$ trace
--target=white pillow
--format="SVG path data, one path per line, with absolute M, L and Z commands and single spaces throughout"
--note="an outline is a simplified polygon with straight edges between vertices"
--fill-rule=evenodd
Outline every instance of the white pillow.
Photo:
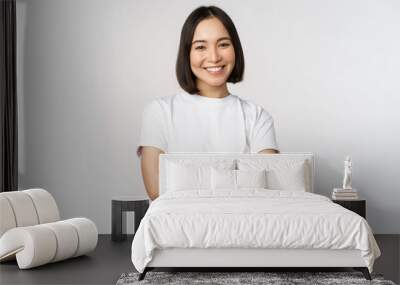
M 167 186 L 166 184 L 167 191 L 180 191 L 198 189 L 210 189 L 211 185 L 211 167 L 207 166 L 202 166 L 200 167 L 184 165 L 173 163 L 169 163 L 167 171 L 168 175 L 167 180 Z
M 237 177 L 237 188 L 267 188 L 267 172 L 264 168 L 263 170 L 238 170 L 236 171 Z
M 250 171 L 265 169 L 267 170 L 267 189 L 280 190 L 305 191 L 311 192 L 311 184 L 310 177 L 311 175 L 308 160 L 288 159 L 246 159 L 238 159 L 238 169 Z
M 212 167 L 211 172 L 212 190 L 222 189 L 226 189 L 235 190 L 236 188 L 236 170 L 226 169 L 220 169 L 213 168 Z
M 237 190 L 241 188 L 267 188 L 267 178 L 265 169 L 261 170 L 252 170 L 250 171 L 240 170 L 218 169 L 212 168 L 211 173 L 212 189 L 215 190 L 224 189 Z
M 280 190 L 305 191 L 307 191 L 307 186 L 304 162 L 299 163 L 291 164 L 291 167 L 286 167 L 270 169 L 267 173 L 268 187 L 269 189 Z

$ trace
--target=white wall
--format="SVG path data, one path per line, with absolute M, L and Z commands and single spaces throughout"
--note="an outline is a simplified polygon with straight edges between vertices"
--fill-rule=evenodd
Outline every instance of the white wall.
M 274 116 L 278 140 L 282 151 L 310 151 L 315 153 L 317 166 L 316 187 L 318 193 L 329 195 L 333 187 L 340 186 L 344 159 L 347 154 L 352 155 L 354 163 L 354 185 L 367 200 L 367 218 L 375 233 L 400 233 L 400 189 L 399 172 L 400 118 L 399 109 L 400 36 L 400 1 L 345 0 L 329 1 L 310 0 L 284 1 L 279 0 L 263 1 L 204 1 L 56 0 L 17 0 L 18 28 L 18 73 L 20 157 L 20 188 L 41 187 L 49 190 L 56 198 L 63 217 L 85 216 L 94 220 L 102 233 L 110 233 L 111 197 L 115 195 L 145 194 L 135 150 L 140 126 L 141 112 L 146 103 L 154 97 L 171 95 L 179 90 L 175 77 L 174 66 L 181 27 L 187 15 L 199 5 L 215 4 L 226 10 L 234 20 L 241 38 L 246 60 L 245 81 L 231 88 L 233 93 L 263 105 Z

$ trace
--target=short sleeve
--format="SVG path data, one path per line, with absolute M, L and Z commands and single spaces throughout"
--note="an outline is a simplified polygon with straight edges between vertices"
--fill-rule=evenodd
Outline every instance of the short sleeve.
M 155 147 L 165 152 L 166 152 L 167 148 L 167 129 L 165 123 L 165 117 L 163 113 L 162 107 L 158 100 L 154 100 L 147 105 L 144 110 L 142 114 L 142 120 L 140 136 L 139 142 L 137 148 L 137 155 L 140 156 L 141 154 L 141 146 L 150 146 Z
M 257 113 L 256 119 L 253 127 L 252 134 L 250 142 L 251 152 L 256 153 L 265 149 L 272 149 L 279 150 L 276 140 L 274 125 L 273 119 L 271 115 L 266 111 L 262 108 L 260 108 Z

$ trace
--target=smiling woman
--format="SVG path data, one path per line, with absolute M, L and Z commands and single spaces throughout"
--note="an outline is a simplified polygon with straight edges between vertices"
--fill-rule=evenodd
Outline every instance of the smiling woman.
M 196 85 L 201 95 L 217 98 L 228 95 L 229 94 L 226 83 L 235 65 L 235 52 L 228 33 L 219 19 L 215 18 L 210 18 L 199 23 L 195 31 L 192 46 L 190 53 L 190 61 L 191 69 L 196 78 Z
M 190 94 L 198 94 L 212 97 L 212 88 L 208 88 L 208 92 L 202 89 L 213 86 L 221 92 L 218 97 L 222 97 L 228 94 L 226 82 L 236 83 L 242 81 L 244 70 L 244 57 L 242 48 L 238 34 L 232 21 L 228 15 L 222 10 L 216 7 L 201 7 L 191 12 L 182 29 L 180 44 L 176 68 L 178 81 L 182 88 Z M 200 72 L 208 67 L 223 67 L 218 80 L 205 76 L 208 74 Z M 200 94 L 202 90 L 204 94 Z
M 141 134 L 137 152 L 141 159 L 141 166 L 144 183 L 149 197 L 153 200 L 158 197 L 158 174 L 159 154 L 169 152 L 219 152 L 242 153 L 279 153 L 275 137 L 273 119 L 264 108 L 230 93 L 228 89 L 227 83 L 236 83 L 242 81 L 244 70 L 244 60 L 243 51 L 237 31 L 230 17 L 220 8 L 213 6 L 196 8 L 187 18 L 182 29 L 176 67 L 177 80 L 184 91 L 173 96 L 157 98 L 148 104 L 143 113 Z

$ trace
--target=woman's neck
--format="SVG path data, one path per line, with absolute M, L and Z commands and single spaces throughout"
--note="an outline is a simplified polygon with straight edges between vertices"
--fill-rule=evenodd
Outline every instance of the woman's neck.
M 225 83 L 224 85 L 216 87 L 207 85 L 208 86 L 205 86 L 199 82 L 197 82 L 197 87 L 200 92 L 199 93 L 200 96 L 203 96 L 211 98 L 223 98 L 229 95 L 230 94 L 227 88 L 227 84 Z

